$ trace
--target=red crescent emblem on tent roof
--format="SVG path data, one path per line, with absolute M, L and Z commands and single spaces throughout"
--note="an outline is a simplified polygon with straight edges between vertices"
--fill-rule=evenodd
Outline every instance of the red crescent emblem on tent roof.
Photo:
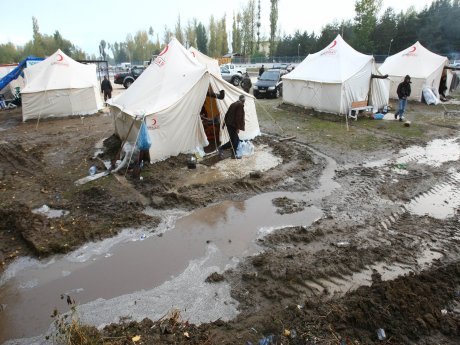
M 417 48 L 415 47 L 417 46 L 413 46 L 411 51 L 408 52 L 411 53 L 415 52 Z
M 61 54 L 57 54 L 57 61 L 62 61 L 63 60 L 63 56 Z
M 159 55 L 160 56 L 164 55 L 168 50 L 169 49 L 169 45 L 166 45 L 164 49 L 163 50 Z
M 191 52 L 194 57 L 196 57 L 195 53 L 193 51 Z
M 332 45 L 331 45 L 329 49 L 331 49 L 335 47 L 337 43 L 337 42 L 338 41 L 334 40 Z
M 154 118 L 153 120 L 152 118 L 152 125 L 155 126 L 157 122 L 158 121 Z

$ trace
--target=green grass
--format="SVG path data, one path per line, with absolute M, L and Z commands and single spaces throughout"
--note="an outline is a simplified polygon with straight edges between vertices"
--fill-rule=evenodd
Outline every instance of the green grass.
M 340 145 L 345 149 L 350 149 L 367 151 L 377 149 L 388 145 L 393 140 L 401 141 L 415 139 L 428 141 L 445 127 L 459 126 L 460 118 L 442 118 L 443 111 L 441 107 L 436 108 L 418 104 L 408 112 L 407 117 L 411 122 L 411 126 L 405 127 L 400 121 L 374 120 L 360 115 L 357 121 L 349 119 L 349 131 L 346 125 L 345 116 L 316 112 L 312 110 L 287 106 L 278 107 L 282 100 L 257 100 L 256 104 L 259 121 L 262 131 L 278 134 L 282 136 L 295 135 L 301 140 L 312 143 L 319 143 Z M 421 114 L 422 110 L 427 114 Z

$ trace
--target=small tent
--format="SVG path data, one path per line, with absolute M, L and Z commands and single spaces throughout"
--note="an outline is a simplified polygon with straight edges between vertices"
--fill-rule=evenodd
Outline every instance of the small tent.
M 220 139 L 220 143 L 228 141 L 228 134 L 226 130 L 222 131 L 220 125 L 229 106 L 242 94 L 246 94 L 245 113 L 245 131 L 239 134 L 241 140 L 252 139 L 260 133 L 254 98 L 225 81 L 211 67 L 211 58 L 205 56 L 209 64 L 203 62 L 195 51 L 187 51 L 174 37 L 160 54 L 131 86 L 123 93 L 109 101 L 111 113 L 114 119 L 115 132 L 122 140 L 126 139 L 132 143 L 136 142 L 142 119 L 145 121 L 152 144 L 150 150 L 150 158 L 152 162 L 162 160 L 183 153 L 190 153 L 200 148 L 208 147 L 210 141 L 216 143 Z M 226 96 L 221 100 L 215 97 L 223 89 Z M 204 110 L 206 114 L 205 119 L 201 116 Z
M 25 69 L 25 88 L 21 91 L 22 103 L 23 121 L 36 118 L 57 117 L 62 117 L 72 115 L 85 115 L 92 114 L 103 108 L 102 100 L 100 94 L 100 88 L 96 73 L 96 65 L 87 65 L 79 63 L 69 57 L 59 49 L 54 54 L 42 61 Z
M 381 108 L 388 104 L 388 89 L 385 85 L 385 81 L 377 78 L 372 78 L 372 74 L 378 73 L 372 56 L 359 53 L 344 41 L 339 34 L 330 45 L 318 52 L 307 56 L 294 70 L 283 77 L 283 100 L 288 103 L 315 109 L 316 111 L 344 114 L 348 112 L 352 102 L 365 101 L 377 108 Z
M 383 64 L 379 67 L 379 71 L 383 74 L 388 74 L 390 79 L 390 97 L 394 98 L 398 98 L 396 90 L 398 86 L 404 79 L 405 75 L 411 75 L 411 86 L 411 96 L 407 99 L 412 100 L 421 101 L 423 88 L 428 87 L 432 89 L 437 93 L 444 67 L 448 65 L 448 61 L 447 57 L 440 56 L 430 51 L 421 45 L 420 42 L 416 42 L 414 45 L 402 51 L 387 58 Z

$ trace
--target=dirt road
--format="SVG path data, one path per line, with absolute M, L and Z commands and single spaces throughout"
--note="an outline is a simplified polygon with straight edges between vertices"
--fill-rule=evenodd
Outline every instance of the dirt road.
M 282 158 L 282 164 L 266 172 L 228 178 L 218 178 L 190 184 L 185 155 L 148 166 L 142 173 L 143 180 L 121 180 L 110 176 L 78 187 L 73 182 L 87 174 L 89 167 L 95 165 L 101 172 L 104 168 L 102 161 L 95 157 L 95 147 L 100 147 L 108 158 L 116 149 L 117 141 L 110 137 L 113 131 L 110 117 L 105 112 L 88 117 L 21 123 L 20 111 L 0 112 L 0 190 L 0 259 L 2 271 L 18 256 L 44 257 L 73 250 L 86 242 L 111 237 L 125 227 L 146 224 L 153 226 L 160 220 L 143 213 L 146 204 L 156 209 L 180 208 L 191 211 L 223 200 L 241 200 L 268 191 L 303 191 L 314 190 L 327 163 L 314 149 L 331 158 L 338 164 L 334 180 L 340 187 L 319 202 L 325 216 L 311 226 L 280 229 L 263 240 L 265 251 L 246 260 L 237 268 L 212 281 L 218 284 L 222 278 L 231 284 L 233 297 L 240 302 L 240 314 L 235 320 L 194 326 L 180 321 L 177 314 L 164 321 L 133 321 L 107 326 L 101 333 L 112 344 L 131 344 L 133 336 L 140 335 L 141 344 L 238 344 L 255 343 L 272 334 L 274 344 L 366 344 L 378 342 L 377 329 L 385 330 L 384 344 L 458 344 L 460 340 L 460 273 L 458 244 L 460 233 L 460 117 L 442 117 L 442 108 L 411 103 L 408 108 L 409 128 L 396 121 L 379 121 L 363 118 L 351 122 L 348 132 L 343 118 L 291 107 L 276 100 L 259 100 L 257 104 L 261 130 L 267 134 L 256 139 L 256 145 L 268 145 L 275 156 Z M 300 203 L 284 198 L 273 201 L 280 213 L 297 212 L 309 202 Z M 49 218 L 32 211 L 42 206 L 70 212 L 65 217 Z M 210 168 L 219 160 L 212 158 L 202 163 Z M 293 140 L 279 141 L 281 137 L 293 137 Z

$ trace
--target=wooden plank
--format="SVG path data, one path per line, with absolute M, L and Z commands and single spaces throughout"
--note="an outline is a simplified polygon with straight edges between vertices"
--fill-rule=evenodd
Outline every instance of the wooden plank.
M 365 107 L 369 104 L 368 103 L 367 101 L 355 101 L 357 102 L 352 102 L 351 107 L 352 108 L 358 108 Z

